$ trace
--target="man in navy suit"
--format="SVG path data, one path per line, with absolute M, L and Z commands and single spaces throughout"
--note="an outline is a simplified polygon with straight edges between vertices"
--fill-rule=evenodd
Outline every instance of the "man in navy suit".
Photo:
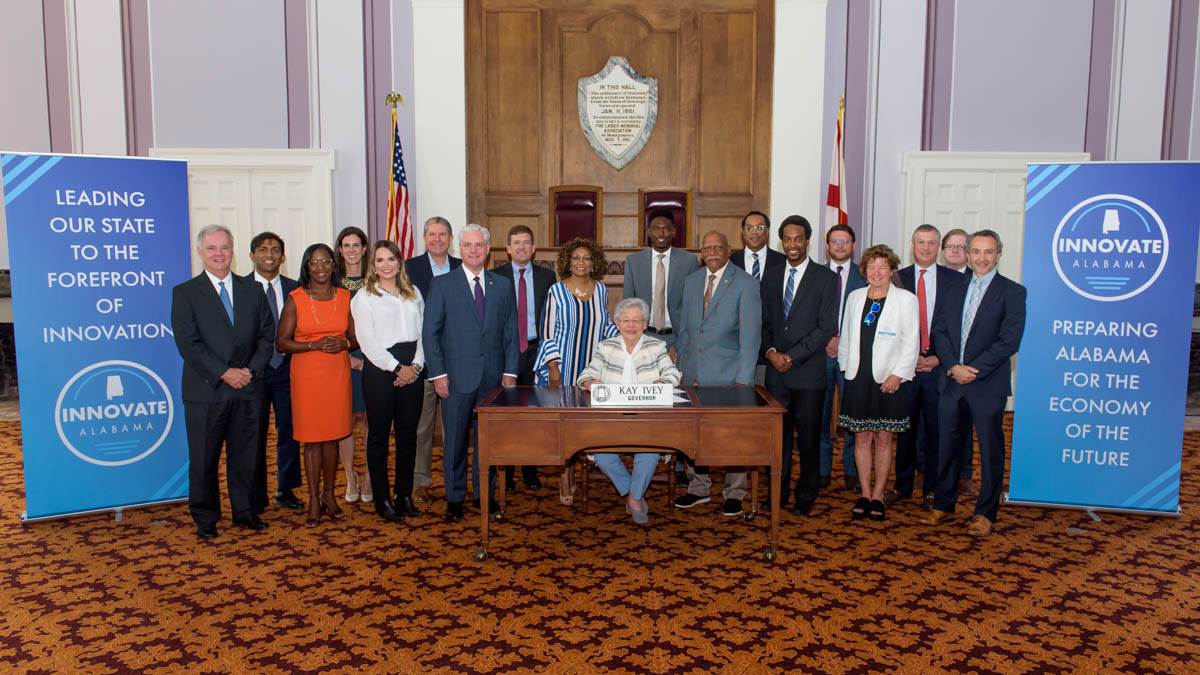
M 730 254 L 730 262 L 740 267 L 755 277 L 756 281 L 761 283 L 762 276 L 767 269 L 783 265 L 787 259 L 783 254 L 767 246 L 770 227 L 769 219 L 763 212 L 751 211 L 741 221 L 741 235 L 744 247 Z
M 171 323 L 175 341 L 183 360 L 181 387 L 189 452 L 189 508 L 201 539 L 215 539 L 221 514 L 218 474 L 222 445 L 226 448 L 226 465 L 229 499 L 235 525 L 259 531 L 268 527 L 257 512 L 254 498 L 258 443 L 264 398 L 263 374 L 273 352 L 275 332 L 265 293 L 254 283 L 231 273 L 233 239 L 228 227 L 210 224 L 199 231 L 197 253 L 205 269 L 197 276 L 172 288 Z
M 896 456 L 896 477 L 893 489 L 884 496 L 888 505 L 914 496 L 914 481 L 918 460 L 918 421 L 923 422 L 923 481 L 921 502 L 928 508 L 932 508 L 936 481 L 939 440 L 938 406 L 940 381 L 945 375 L 931 340 L 933 317 L 944 302 L 947 294 L 954 286 L 965 281 L 963 275 L 936 263 L 941 239 L 937 228 L 929 224 L 922 224 L 913 232 L 911 246 L 914 263 L 899 271 L 901 287 L 917 295 L 921 339 L 915 375 L 909 390 L 910 396 L 909 418 L 912 422 L 910 428 L 898 436 Z M 970 451 L 961 461 L 970 462 Z
M 768 272 L 761 283 L 762 311 L 762 352 L 769 363 L 766 376 L 766 387 L 784 408 L 781 483 L 786 494 L 791 474 L 792 434 L 798 432 L 799 442 L 800 472 L 794 490 L 793 515 L 810 515 L 820 489 L 819 474 L 819 425 L 822 403 L 828 384 L 825 369 L 825 347 L 833 334 L 837 308 L 836 277 L 833 272 L 812 262 L 807 254 L 812 228 L 806 218 L 793 214 L 780 223 L 779 234 L 787 263 Z
M 452 227 L 448 220 L 438 215 L 425 220 L 423 234 L 426 252 L 405 261 L 405 268 L 411 281 L 420 291 L 424 301 L 428 301 L 432 279 L 461 267 L 461 260 L 449 254 L 452 237 Z M 415 503 L 428 501 L 428 491 L 432 483 L 432 441 L 439 398 L 435 393 L 433 385 L 427 378 L 424 383 L 423 405 L 417 428 L 416 452 L 413 481 L 414 489 L 412 498 Z
M 496 267 L 494 271 L 512 281 L 517 305 L 517 315 L 519 362 L 517 377 L 517 385 L 534 385 L 533 365 L 540 342 L 540 334 L 547 295 L 550 288 L 556 281 L 555 273 L 550 269 L 533 264 L 532 260 L 536 250 L 532 230 L 526 225 L 514 225 L 508 232 L 506 249 L 509 255 L 509 262 Z M 542 486 L 535 466 L 525 466 L 521 469 L 526 489 L 539 490 Z M 509 471 L 506 489 L 514 488 L 513 474 Z
M 469 224 L 461 231 L 459 245 L 463 258 L 460 270 L 433 279 L 426 302 L 422 335 L 428 375 L 442 401 L 443 457 L 447 504 L 446 518 L 450 521 L 460 520 L 466 492 L 467 449 L 474 426 L 474 408 L 485 395 L 498 385 L 515 386 L 519 360 L 516 302 L 510 280 L 484 268 L 490 249 L 490 232 L 479 225 Z M 472 479 L 475 494 L 479 496 L 478 445 L 475 437 Z M 500 506 L 492 498 L 487 506 L 490 512 L 497 512 Z M 494 474 L 485 478 L 492 482 Z
M 925 524 L 936 525 L 951 518 L 958 498 L 958 481 L 961 469 L 963 423 L 968 419 L 974 422 L 979 441 L 982 472 L 982 485 L 967 533 L 978 538 L 991 534 L 997 515 L 1003 480 L 1005 448 L 1002 424 L 1006 400 L 1011 393 L 1010 360 L 1017 353 L 1023 334 L 1026 315 L 1026 288 L 1000 274 L 995 270 L 1002 253 L 1002 244 L 998 234 L 990 230 L 981 230 L 968 237 L 968 253 L 973 273 L 968 283 L 955 285 L 946 296 L 944 306 L 935 316 L 933 339 L 942 374 L 938 415 L 942 430 L 939 442 L 937 479 L 933 510 L 920 521 Z
M 276 435 L 277 487 L 274 496 L 275 503 L 291 510 L 302 510 L 305 506 L 294 494 L 293 490 L 301 485 L 299 445 L 292 436 L 292 413 L 290 391 L 290 356 L 274 350 L 263 375 L 265 400 L 261 420 L 255 481 L 256 510 L 260 515 L 265 509 L 267 500 L 266 451 L 270 411 L 274 407 Z M 280 274 L 280 267 L 286 259 L 284 242 L 279 235 L 268 231 L 256 235 L 251 242 L 249 255 L 255 270 L 245 278 L 261 285 L 265 293 L 275 328 L 286 297 L 299 285 L 296 281 Z
M 832 414 L 835 389 L 838 395 L 844 390 L 844 375 L 838 364 L 838 351 L 841 324 L 846 298 L 851 291 L 864 287 L 866 283 L 852 257 L 856 239 L 853 229 L 848 224 L 836 224 L 825 233 L 826 248 L 829 259 L 826 267 L 835 273 L 838 290 L 836 319 L 833 336 L 829 340 L 825 349 L 825 370 L 828 384 L 825 392 L 821 417 L 819 483 L 821 489 L 830 486 L 832 470 L 833 442 L 831 431 Z M 846 430 L 842 453 L 844 482 L 845 488 L 854 493 L 860 492 L 854 449 L 854 434 Z

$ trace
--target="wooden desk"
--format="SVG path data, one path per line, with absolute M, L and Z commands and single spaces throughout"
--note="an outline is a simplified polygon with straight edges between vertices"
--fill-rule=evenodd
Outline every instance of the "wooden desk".
M 682 452 L 701 466 L 770 467 L 770 531 L 764 561 L 774 561 L 778 542 L 779 493 L 781 469 L 782 408 L 763 387 L 685 387 L 689 401 L 670 408 L 637 408 L 591 407 L 589 393 L 570 387 L 511 387 L 494 389 L 477 407 L 480 476 L 487 477 L 491 466 L 538 465 L 564 466 L 578 452 L 602 452 L 607 448 L 641 447 Z M 483 547 L 474 554 L 477 561 L 487 560 L 488 544 L 490 480 L 481 480 L 481 520 Z M 750 520 L 757 509 L 757 471 L 752 483 Z M 496 519 L 504 517 L 504 481 L 502 475 L 497 489 L 501 510 Z

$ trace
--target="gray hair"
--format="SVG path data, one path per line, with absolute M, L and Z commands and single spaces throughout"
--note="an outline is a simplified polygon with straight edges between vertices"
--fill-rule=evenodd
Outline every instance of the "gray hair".
M 967 245 L 969 250 L 971 243 L 976 237 L 981 236 L 993 238 L 997 244 L 997 253 L 1002 253 L 1003 245 L 999 234 L 992 230 L 988 229 L 983 229 L 970 234 L 968 237 Z
M 211 224 L 204 227 L 198 231 L 196 239 L 197 245 L 198 247 L 203 245 L 203 240 L 205 236 L 218 232 L 222 232 L 229 236 L 231 243 L 234 238 L 230 229 L 224 225 L 216 224 Z
M 462 236 L 469 232 L 482 232 L 484 237 L 484 243 L 490 246 L 491 238 L 490 230 L 472 222 L 461 229 L 459 237 L 460 239 L 460 247 L 461 245 L 461 240 Z
M 642 312 L 643 320 L 648 320 L 650 312 L 649 305 L 643 299 L 636 297 L 627 297 L 619 301 L 615 306 L 612 313 L 612 318 L 614 322 L 619 321 L 620 317 L 629 310 L 635 308 Z
M 438 224 L 445 226 L 449 235 L 453 236 L 453 232 L 451 224 L 446 218 L 439 216 L 433 216 L 426 220 L 423 227 L 423 235 L 427 235 L 431 225 Z
M 922 224 L 915 229 L 912 236 L 912 241 L 915 242 L 916 236 L 918 233 L 927 232 L 932 232 L 940 238 L 940 231 L 934 226 L 930 224 Z

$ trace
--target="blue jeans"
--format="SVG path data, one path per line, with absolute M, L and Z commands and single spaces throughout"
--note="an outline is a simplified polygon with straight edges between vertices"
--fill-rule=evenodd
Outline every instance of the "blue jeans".
M 820 444 L 819 475 L 824 476 L 830 476 L 832 472 L 833 443 L 830 434 L 830 421 L 836 385 L 839 395 L 844 388 L 844 375 L 839 368 L 837 359 L 826 356 L 825 359 L 827 380 L 828 384 L 825 395 L 822 416 Z M 854 456 L 854 434 L 846 431 L 843 452 L 843 470 L 845 476 L 857 476 L 857 469 Z
M 634 499 L 641 500 L 653 477 L 655 466 L 660 458 L 660 454 L 656 452 L 648 453 L 634 453 L 633 471 L 631 476 L 618 453 L 598 453 L 594 454 L 596 466 L 600 468 L 603 473 L 608 476 L 622 497 L 629 493 Z

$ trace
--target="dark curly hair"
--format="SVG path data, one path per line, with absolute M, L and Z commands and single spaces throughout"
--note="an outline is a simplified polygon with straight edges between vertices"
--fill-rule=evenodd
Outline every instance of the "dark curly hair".
M 886 260 L 892 272 L 893 283 L 897 282 L 896 273 L 899 267 L 899 258 L 888 245 L 878 244 L 869 248 L 863 252 L 860 263 L 860 271 L 865 279 L 869 262 L 875 259 L 882 258 Z
M 600 246 L 592 240 L 583 238 L 574 238 L 563 245 L 560 249 L 556 263 L 555 268 L 559 275 L 560 279 L 566 279 L 571 275 L 570 268 L 570 257 L 577 248 L 586 248 L 592 258 L 592 271 L 590 276 L 594 281 L 603 278 L 607 265 L 606 258 Z

